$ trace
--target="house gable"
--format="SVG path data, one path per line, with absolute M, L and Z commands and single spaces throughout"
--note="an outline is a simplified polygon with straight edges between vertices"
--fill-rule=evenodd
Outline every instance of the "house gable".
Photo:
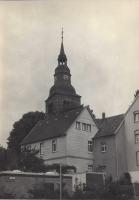
M 67 142 L 67 155 L 80 157 L 88 159 L 92 159 L 92 153 L 89 153 L 88 150 L 88 140 L 92 140 L 98 130 L 93 118 L 90 113 L 88 109 L 88 107 L 84 107 L 84 108 L 74 121 L 70 127 L 67 131 L 66 144 Z M 80 127 L 79 128 L 77 123 L 80 123 Z
M 125 137 L 126 149 L 127 161 L 128 171 L 138 171 L 139 169 L 139 168 L 138 164 L 139 160 L 137 160 L 137 153 L 139 150 L 139 143 L 136 143 L 136 132 L 139 131 L 139 121 L 135 121 L 135 113 L 138 112 L 139 112 L 139 93 L 135 98 L 134 102 L 132 104 L 127 111 L 125 115 L 124 123 L 125 125 Z
M 23 140 L 21 144 L 23 145 L 25 144 L 29 144 L 34 143 L 40 141 L 40 142 L 46 140 L 58 137 L 62 137 L 65 136 L 67 130 L 71 125 L 75 119 L 79 114 L 82 111 L 83 107 L 81 106 L 75 109 L 70 110 L 66 112 L 64 112 L 58 115 L 47 116 L 44 120 L 39 121 L 26 137 Z

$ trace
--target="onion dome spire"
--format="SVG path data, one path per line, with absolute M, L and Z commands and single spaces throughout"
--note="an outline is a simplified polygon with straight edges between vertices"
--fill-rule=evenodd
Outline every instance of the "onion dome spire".
M 60 53 L 58 57 L 58 64 L 61 65 L 66 65 L 67 63 L 67 59 L 66 55 L 64 51 L 63 38 L 63 32 L 64 34 L 63 29 L 62 27 L 61 38 L 62 39 L 61 44 Z

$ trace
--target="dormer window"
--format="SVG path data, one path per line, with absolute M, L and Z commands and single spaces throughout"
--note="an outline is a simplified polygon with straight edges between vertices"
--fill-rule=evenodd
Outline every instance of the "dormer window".
M 134 114 L 134 123 L 135 123 L 139 122 L 139 110 L 137 111 L 135 111 Z

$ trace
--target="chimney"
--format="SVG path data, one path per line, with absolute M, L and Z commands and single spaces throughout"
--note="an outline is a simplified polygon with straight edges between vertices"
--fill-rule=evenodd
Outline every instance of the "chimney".
M 102 118 L 104 121 L 105 117 L 105 112 L 102 112 Z

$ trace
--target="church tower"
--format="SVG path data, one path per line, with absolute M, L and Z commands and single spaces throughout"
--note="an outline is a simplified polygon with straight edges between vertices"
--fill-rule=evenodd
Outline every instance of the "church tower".
M 64 51 L 63 38 L 63 29 L 62 32 L 62 39 L 61 44 L 60 53 L 58 57 L 58 65 L 55 70 L 54 77 L 54 85 L 50 88 L 49 95 L 49 96 L 45 102 L 46 104 L 46 113 L 56 115 L 69 110 L 79 107 L 81 104 L 80 100 L 81 96 L 77 95 L 75 90 L 73 86 L 71 84 L 71 77 L 70 70 L 67 65 L 67 59 L 66 55 Z

